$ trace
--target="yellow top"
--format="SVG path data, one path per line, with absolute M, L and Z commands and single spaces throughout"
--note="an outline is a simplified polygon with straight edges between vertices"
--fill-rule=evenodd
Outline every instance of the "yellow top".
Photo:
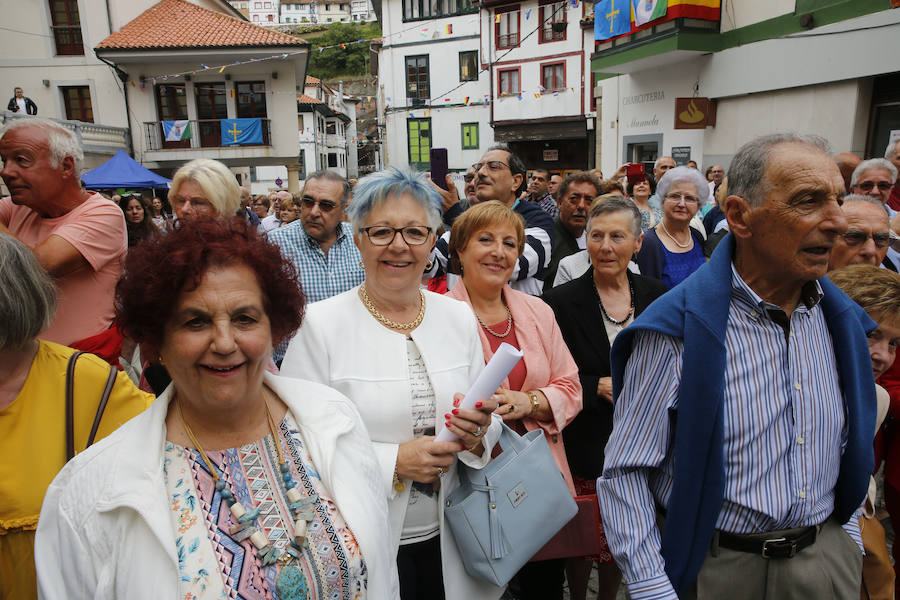
M 33 539 L 44 495 L 50 483 L 65 464 L 65 376 L 68 359 L 76 350 L 41 339 L 40 346 L 21 391 L 10 405 L 0 410 L 0 541 L 0 600 L 36 597 L 33 557 Z M 90 353 L 78 358 L 74 380 L 74 424 L 76 453 L 84 449 L 109 372 L 109 364 Z M 150 405 L 155 397 L 137 389 L 124 372 L 119 372 L 96 436 L 96 441 L 106 436 Z

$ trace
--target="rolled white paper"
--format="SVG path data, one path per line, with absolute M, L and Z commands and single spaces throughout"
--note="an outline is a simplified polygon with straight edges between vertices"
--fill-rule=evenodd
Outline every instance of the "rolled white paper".
M 476 402 L 485 400 L 494 394 L 523 355 L 521 351 L 504 342 L 499 347 L 477 379 L 472 385 L 461 402 L 459 408 L 473 409 Z M 459 437 L 443 426 L 436 437 L 436 441 L 441 442 L 448 441 L 452 442 L 459 441 Z

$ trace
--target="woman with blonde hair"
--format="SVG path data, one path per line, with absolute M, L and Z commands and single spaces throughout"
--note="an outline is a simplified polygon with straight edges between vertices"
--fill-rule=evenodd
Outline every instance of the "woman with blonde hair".
M 169 195 L 170 202 L 178 219 L 184 219 L 203 214 L 218 216 L 233 216 L 240 208 L 240 200 L 241 192 L 234 174 L 222 162 L 203 158 L 190 161 L 177 170 L 171 183 Z

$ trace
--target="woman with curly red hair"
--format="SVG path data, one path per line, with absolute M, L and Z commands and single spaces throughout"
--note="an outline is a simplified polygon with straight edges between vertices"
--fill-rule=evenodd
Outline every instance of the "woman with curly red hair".
M 216 219 L 197 215 L 165 235 L 147 240 L 129 252 L 124 277 L 117 286 L 116 305 L 120 327 L 169 369 L 173 382 L 148 410 L 71 462 L 51 484 L 42 511 L 36 542 L 38 585 L 43 599 L 127 597 L 144 588 L 157 597 L 305 598 L 362 597 L 384 599 L 396 597 L 385 494 L 376 475 L 379 469 L 372 446 L 355 406 L 345 396 L 319 383 L 276 376 L 266 371 L 274 344 L 291 335 L 300 326 L 304 302 L 295 271 L 279 252 L 241 219 Z

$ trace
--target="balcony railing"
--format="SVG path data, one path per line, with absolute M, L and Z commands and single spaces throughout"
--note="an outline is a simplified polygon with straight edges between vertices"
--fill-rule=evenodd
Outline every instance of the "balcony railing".
M 508 34 L 500 35 L 497 38 L 497 48 L 507 48 L 514 47 L 518 46 L 519 42 L 519 35 L 517 32 Z
M 221 119 L 205 119 L 201 120 L 190 120 L 191 138 L 187 140 L 175 141 L 166 141 L 162 121 L 144 122 L 146 146 L 145 151 L 153 151 L 175 149 L 189 149 L 235 147 L 233 146 L 223 146 L 221 138 Z M 263 144 L 241 144 L 242 147 L 271 146 L 270 119 L 261 119 Z
M 119 148 L 130 152 L 130 142 L 127 128 L 116 127 L 93 123 L 89 123 L 73 120 L 50 119 L 74 132 L 85 152 L 113 155 Z M 8 111 L 0 110 L 0 126 L 14 119 L 26 119 L 31 117 Z

